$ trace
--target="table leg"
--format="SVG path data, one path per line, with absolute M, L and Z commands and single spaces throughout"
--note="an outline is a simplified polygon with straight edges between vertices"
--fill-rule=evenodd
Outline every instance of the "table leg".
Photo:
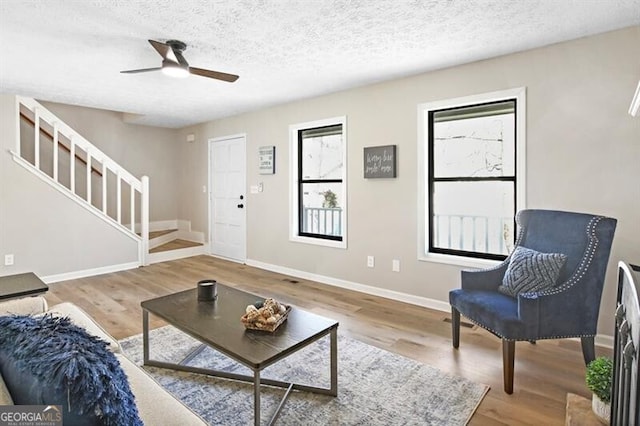
M 146 365 L 149 360 L 149 314 L 147 310 L 143 309 L 143 364 Z
M 330 356 L 331 358 L 330 363 L 331 373 L 330 371 L 331 378 L 331 382 L 330 395 L 337 396 L 338 392 L 338 373 L 337 369 L 338 365 L 337 354 L 337 327 L 334 327 L 330 333 Z
M 254 370 L 254 425 L 259 426 L 261 422 L 261 415 L 260 410 L 261 406 L 260 385 L 260 370 Z

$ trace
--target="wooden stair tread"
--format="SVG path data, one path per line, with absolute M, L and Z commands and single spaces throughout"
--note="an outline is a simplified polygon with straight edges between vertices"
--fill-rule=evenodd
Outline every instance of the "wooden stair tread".
M 150 231 L 149 234 L 149 239 L 151 239 L 159 237 L 173 232 L 177 232 L 177 229 L 170 229 L 168 230 Z M 142 234 L 139 232 L 136 234 L 139 236 Z
M 155 253 L 186 248 L 202 246 L 204 244 L 185 240 L 177 239 L 154 248 L 149 251 L 151 253 Z

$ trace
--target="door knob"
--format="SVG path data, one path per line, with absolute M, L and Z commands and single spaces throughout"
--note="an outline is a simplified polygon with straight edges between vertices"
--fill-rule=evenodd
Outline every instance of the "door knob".
M 243 204 L 239 204 L 238 203 L 237 208 L 242 208 L 245 206 Z

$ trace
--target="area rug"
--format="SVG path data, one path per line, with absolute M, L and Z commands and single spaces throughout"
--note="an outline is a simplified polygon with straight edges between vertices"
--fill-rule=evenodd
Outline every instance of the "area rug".
M 294 390 L 288 398 L 276 423 L 282 425 L 466 425 L 490 387 L 444 373 L 434 368 L 347 337 L 338 335 L 338 397 L 333 397 Z M 159 383 L 212 425 L 253 425 L 253 395 L 252 384 L 153 367 L 144 367 Z M 329 387 L 329 337 L 327 336 L 262 371 L 261 377 L 288 381 L 315 386 Z M 198 345 L 197 341 L 170 326 L 150 331 L 151 358 L 162 361 L 178 362 L 192 349 Z M 250 375 L 251 371 L 208 347 L 188 363 L 192 366 L 215 369 Z M 284 393 L 283 389 L 263 386 L 261 391 L 263 424 L 273 414 Z M 142 335 L 136 335 L 120 342 L 127 356 L 140 366 L 142 363 Z

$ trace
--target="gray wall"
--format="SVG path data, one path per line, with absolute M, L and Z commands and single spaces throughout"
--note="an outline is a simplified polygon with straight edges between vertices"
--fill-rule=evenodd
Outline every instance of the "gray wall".
M 72 202 L 64 195 L 46 184 L 14 161 L 8 150 L 15 150 L 16 138 L 16 117 L 15 96 L 0 95 L 0 276 L 30 271 L 42 276 L 54 275 L 135 262 L 138 256 L 136 242 L 78 205 Z M 16 263 L 12 266 L 4 266 L 4 254 L 14 254 Z
M 615 293 L 616 264 L 620 259 L 640 264 L 640 119 L 629 116 L 627 111 L 640 75 L 640 27 L 635 27 L 538 49 L 279 106 L 182 129 L 178 140 L 185 140 L 186 134 L 195 133 L 196 141 L 191 144 L 181 143 L 180 162 L 179 218 L 192 220 L 192 229 L 207 233 L 207 198 L 199 189 L 207 183 L 207 138 L 247 133 L 247 186 L 264 181 L 264 193 L 247 195 L 248 259 L 441 301 L 448 301 L 448 291 L 458 286 L 461 267 L 417 260 L 418 207 L 417 202 L 417 105 L 421 103 L 523 86 L 527 88 L 527 207 L 579 211 L 611 216 L 619 220 L 603 297 L 599 333 L 611 335 Z M 348 249 L 344 250 L 293 243 L 288 240 L 289 184 L 288 126 L 292 124 L 344 115 L 348 121 Z M 362 161 L 363 146 L 398 145 L 398 178 L 389 180 L 364 180 Z M 276 145 L 277 173 L 271 176 L 258 174 L 258 147 L 262 145 Z M 401 259 L 401 273 L 391 273 L 391 259 Z M 376 268 L 366 268 L 366 255 L 376 256 Z
M 449 290 L 459 285 L 459 266 L 417 261 L 418 208 L 417 203 L 417 104 L 522 86 L 527 87 L 527 207 L 583 211 L 616 217 L 619 221 L 604 292 L 599 333 L 611 335 L 611 319 L 614 305 L 616 264 L 619 259 L 640 264 L 640 119 L 628 116 L 627 110 L 640 75 L 640 27 L 636 27 L 538 49 L 297 102 L 177 130 L 153 128 L 123 123 L 121 113 L 50 103 L 45 106 L 137 176 L 148 174 L 151 180 L 151 220 L 190 219 L 194 231 L 208 232 L 208 204 L 201 187 L 207 184 L 207 139 L 241 133 L 247 133 L 247 185 L 264 182 L 264 193 L 247 195 L 247 255 L 250 260 L 446 302 Z M 0 261 L 6 252 L 16 254 L 16 267 L 0 267 L 0 276 L 29 269 L 47 275 L 133 261 L 136 254 L 126 237 L 112 237 L 104 222 L 87 218 L 81 208 L 65 203 L 61 195 L 43 185 L 12 161 L 7 151 L 16 143 L 13 96 L 1 95 L 0 106 Z M 343 115 L 348 117 L 348 177 L 349 223 L 348 248 L 344 250 L 293 243 L 288 240 L 289 186 L 288 125 Z M 387 180 L 363 179 L 362 147 L 390 144 L 398 145 L 398 178 Z M 277 145 L 277 174 L 258 175 L 258 146 Z M 391 259 L 401 259 L 401 273 L 391 273 Z M 376 268 L 366 268 L 366 255 L 376 256 Z M 186 135 L 195 133 L 196 142 L 186 143 Z

